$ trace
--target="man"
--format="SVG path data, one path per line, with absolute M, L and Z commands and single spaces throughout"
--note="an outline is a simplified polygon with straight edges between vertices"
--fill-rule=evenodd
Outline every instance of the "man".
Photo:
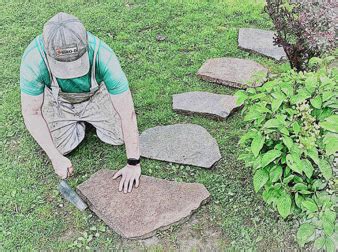
M 58 13 L 44 25 L 43 33 L 34 39 L 26 49 L 22 58 L 20 70 L 20 81 L 22 112 L 25 124 L 30 133 L 36 141 L 47 154 L 57 175 L 64 179 L 73 174 L 74 170 L 72 163 L 65 155 L 75 149 L 84 138 L 85 130 L 85 122 L 92 124 L 96 129 L 97 135 L 103 142 L 113 145 L 120 145 L 125 143 L 127 159 L 127 165 L 117 172 L 113 178 L 122 176 L 119 186 L 119 191 L 131 192 L 133 185 L 138 186 L 141 172 L 140 162 L 139 137 L 133 102 L 126 77 L 120 66 L 118 59 L 110 47 L 97 37 L 86 31 L 79 19 L 66 13 Z

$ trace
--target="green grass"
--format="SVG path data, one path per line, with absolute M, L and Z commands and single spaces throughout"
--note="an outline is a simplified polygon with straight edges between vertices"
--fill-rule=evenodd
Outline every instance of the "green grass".
M 221 230 L 221 236 L 225 247 L 266 249 L 295 247 L 292 224 L 282 221 L 253 191 L 251 171 L 238 161 L 239 150 L 237 143 L 244 127 L 240 113 L 236 113 L 226 121 L 217 121 L 199 116 L 178 115 L 171 110 L 172 94 L 190 91 L 206 91 L 224 94 L 232 94 L 237 90 L 202 81 L 196 77 L 196 72 L 207 58 L 226 56 L 253 59 L 266 66 L 274 73 L 288 68 L 287 64 L 279 65 L 269 59 L 237 49 L 237 34 L 240 27 L 272 28 L 271 22 L 263 10 L 263 1 L 246 0 L 202 1 L 143 1 L 47 1 L 39 2 L 5 1 L 0 2 L 0 100 L 0 141 L 1 145 L 0 180 L 0 250 L 65 249 L 85 233 L 94 235 L 93 226 L 103 228 L 104 224 L 88 211 L 81 213 L 61 198 L 56 189 L 58 180 L 47 157 L 25 129 L 20 110 L 19 69 L 22 53 L 33 38 L 42 32 L 43 23 L 60 10 L 76 15 L 83 21 L 87 29 L 110 45 L 116 53 L 129 80 L 137 113 L 140 132 L 153 126 L 177 123 L 194 123 L 205 127 L 218 141 L 223 159 L 211 170 L 167 163 L 154 160 L 144 160 L 141 165 L 143 174 L 171 180 L 203 183 L 212 194 L 212 201 L 197 213 L 201 224 L 200 232 L 210 229 Z M 69 181 L 74 187 L 101 168 L 120 169 L 126 162 L 124 146 L 114 147 L 101 143 L 91 130 L 82 145 L 69 155 L 76 169 L 75 176 Z M 106 228 L 87 244 L 91 249 L 118 248 L 127 248 L 130 244 Z M 175 226 L 168 231 L 158 232 L 161 243 L 173 248 L 178 244 L 180 226 Z M 161 42 L 156 41 L 156 34 L 166 35 L 166 40 Z

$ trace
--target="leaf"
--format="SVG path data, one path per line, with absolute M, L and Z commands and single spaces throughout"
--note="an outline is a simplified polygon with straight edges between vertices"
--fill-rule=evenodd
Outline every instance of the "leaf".
M 279 91 L 280 92 L 273 93 L 272 95 L 274 99 L 272 100 L 271 105 L 272 112 L 276 112 L 279 108 L 285 99 L 286 98 L 284 94 Z
M 330 133 L 328 133 L 324 135 L 323 142 L 325 145 L 325 150 L 327 154 L 327 155 L 331 155 L 335 154 L 338 150 L 338 134 Z
M 287 128 L 286 127 L 282 127 L 281 129 L 280 127 L 280 132 L 285 135 L 288 136 L 289 134 L 289 132 Z
M 324 231 L 324 232 L 327 236 L 331 236 L 334 232 L 334 223 L 329 221 L 326 219 L 322 219 L 322 224 Z
M 299 228 L 297 232 L 297 240 L 301 247 L 303 247 L 310 239 L 314 233 L 315 231 L 315 226 L 311 224 L 307 223 L 303 223 Z
M 312 149 L 308 150 L 307 155 L 308 156 L 315 162 L 315 164 L 319 165 L 319 161 L 318 152 L 316 148 L 314 146 Z
M 329 221 L 333 223 L 334 221 L 335 223 L 336 217 L 336 212 L 328 209 L 326 209 L 323 214 L 323 218 L 328 220 Z
M 322 105 L 322 99 L 320 95 L 317 95 L 315 98 L 311 99 L 310 100 L 311 105 L 315 108 L 317 109 L 321 109 Z
M 251 149 L 255 157 L 256 157 L 260 154 L 259 153 L 263 146 L 265 141 L 265 137 L 264 136 L 263 137 L 261 133 L 257 133 L 255 137 L 254 137 L 252 142 L 251 145 Z
M 301 129 L 300 124 L 299 126 L 298 122 L 294 122 L 292 125 L 293 130 L 296 135 L 298 135 Z
M 318 211 L 318 208 L 315 202 L 313 201 L 315 200 L 310 199 L 306 199 L 302 202 L 302 206 L 306 209 L 311 212 L 315 212 Z
M 282 176 L 283 170 L 282 172 L 282 167 L 280 166 L 274 166 L 270 171 L 270 178 L 271 182 L 275 182 L 279 180 Z
M 247 140 L 252 139 L 256 136 L 257 132 L 258 131 L 249 130 L 251 131 L 246 132 L 240 139 L 239 143 L 242 144 L 244 144 Z
M 332 91 L 325 91 L 322 93 L 323 101 L 324 102 L 325 102 L 332 98 L 334 95 Z
M 295 178 L 295 176 L 293 175 L 289 175 L 288 177 L 284 178 L 283 182 L 286 184 L 287 184 L 291 181 L 293 181 L 291 180 Z
M 319 168 L 322 174 L 326 180 L 327 180 L 331 179 L 333 175 L 332 172 L 332 168 L 331 166 L 326 160 L 322 159 L 319 162 Z
M 329 237 L 327 237 L 325 241 L 326 252 L 333 252 L 337 251 L 335 249 L 335 245 L 333 240 Z
M 275 119 L 271 119 L 269 120 L 265 123 L 263 127 L 266 128 L 278 128 L 283 125 L 281 123 L 279 120 Z
M 261 167 L 265 167 L 272 162 L 277 158 L 281 156 L 282 152 L 278 150 L 271 150 L 267 152 L 263 155 L 261 163 Z
M 294 155 L 288 154 L 286 157 L 286 162 L 289 168 L 294 171 L 300 174 L 302 174 L 302 168 L 300 163 L 301 163 L 300 159 Z
M 300 195 L 299 194 L 299 193 L 296 193 L 295 196 L 295 202 L 298 207 L 301 207 L 302 201 L 303 203 L 304 197 Z
M 307 190 L 307 186 L 305 184 L 301 183 L 298 183 L 294 185 L 293 188 L 297 191 Z
M 319 238 L 315 240 L 314 245 L 315 248 L 319 249 L 323 248 L 323 247 L 325 243 L 325 238 L 326 237 L 323 236 L 319 237 Z
M 305 174 L 308 178 L 311 178 L 313 173 L 314 169 L 310 161 L 306 159 L 302 159 L 304 160 L 301 160 L 302 164 L 302 169 Z
M 291 81 L 287 82 L 284 82 L 280 83 L 280 87 L 281 89 L 287 97 L 292 97 L 294 93 L 292 83 Z
M 252 121 L 258 119 L 262 117 L 262 114 L 258 112 L 255 110 L 252 109 L 245 115 L 244 120 L 245 121 Z
M 287 193 L 285 192 L 278 198 L 277 203 L 277 209 L 279 213 L 284 219 L 289 215 L 291 211 L 291 207 L 292 201 L 290 195 Z
M 334 232 L 335 227 L 334 224 L 336 220 L 336 214 L 335 212 L 328 209 L 326 209 L 323 214 L 321 218 L 323 228 L 326 235 L 331 236 Z
M 298 95 L 292 96 L 290 100 L 291 104 L 295 104 L 300 103 L 311 97 L 311 93 L 309 92 L 305 89 L 301 89 L 297 94 Z
M 338 115 L 333 115 L 327 118 L 322 122 L 320 122 L 320 125 L 322 128 L 335 133 L 338 133 Z
M 269 176 L 266 170 L 264 169 L 258 169 L 254 175 L 253 179 L 254 189 L 256 193 L 265 185 L 269 178 Z
M 239 92 L 238 90 L 235 94 L 236 100 L 236 104 L 240 106 L 241 105 L 245 102 L 248 97 L 248 96 L 245 91 L 241 90 Z
M 315 190 L 320 190 L 324 189 L 327 184 L 327 182 L 323 182 L 319 179 L 317 179 L 313 182 L 312 187 L 312 189 Z
M 307 90 L 308 91 L 312 94 L 315 90 L 317 85 L 318 85 L 317 77 L 313 75 L 312 75 L 308 77 L 307 77 L 305 81 L 305 87 Z
M 292 146 L 293 146 L 293 142 L 291 138 L 287 136 L 283 136 L 282 139 L 283 142 L 288 149 L 291 150 Z

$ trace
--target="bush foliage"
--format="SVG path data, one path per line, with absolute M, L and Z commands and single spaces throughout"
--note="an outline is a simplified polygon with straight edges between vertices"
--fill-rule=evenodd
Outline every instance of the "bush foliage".
M 335 22 L 334 5 L 332 0 L 315 0 L 311 1 L 307 0 L 267 0 L 266 11 L 270 16 L 274 24 L 276 31 L 275 43 L 278 45 L 283 47 L 290 62 L 291 67 L 299 71 L 307 70 L 307 64 L 310 58 L 320 56 L 324 53 L 329 51 L 335 47 Z
M 263 200 L 277 209 L 280 215 L 285 218 L 293 214 L 303 220 L 297 234 L 297 240 L 301 246 L 314 239 L 316 248 L 325 248 L 329 251 L 334 251 L 333 235 L 335 230 L 336 214 L 334 210 L 334 185 L 332 165 L 335 153 L 338 149 L 338 117 L 335 113 L 338 107 L 337 98 L 337 71 L 329 69 L 328 64 L 334 57 L 330 57 L 325 59 L 313 58 L 309 64 L 319 66 L 308 72 L 298 72 L 291 70 L 266 83 L 262 87 L 250 88 L 245 91 L 238 91 L 236 95 L 239 103 L 243 104 L 244 119 L 248 124 L 246 133 L 241 137 L 240 144 L 245 148 L 239 158 L 244 161 L 246 165 L 253 168 L 253 184 L 256 192 L 262 192 Z

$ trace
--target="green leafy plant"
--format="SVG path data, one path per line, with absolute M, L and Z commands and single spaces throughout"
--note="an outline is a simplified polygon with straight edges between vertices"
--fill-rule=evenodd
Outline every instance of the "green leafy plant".
M 253 183 L 255 192 L 262 192 L 263 200 L 274 207 L 284 219 L 293 214 L 299 217 L 302 223 L 297 233 L 297 240 L 301 246 L 314 239 L 316 248 L 325 248 L 329 251 L 334 251 L 333 235 L 335 230 L 336 214 L 334 210 L 334 185 L 332 165 L 335 154 L 338 150 L 338 115 L 336 114 L 338 106 L 337 99 L 337 71 L 332 70 L 327 66 L 335 58 L 329 57 L 324 59 L 314 58 L 309 62 L 314 71 L 309 72 L 298 72 L 291 70 L 266 83 L 261 87 L 238 91 L 236 94 L 238 103 L 243 104 L 244 121 L 248 123 L 246 133 L 240 138 L 240 144 L 244 150 L 239 157 L 245 164 L 253 169 Z

